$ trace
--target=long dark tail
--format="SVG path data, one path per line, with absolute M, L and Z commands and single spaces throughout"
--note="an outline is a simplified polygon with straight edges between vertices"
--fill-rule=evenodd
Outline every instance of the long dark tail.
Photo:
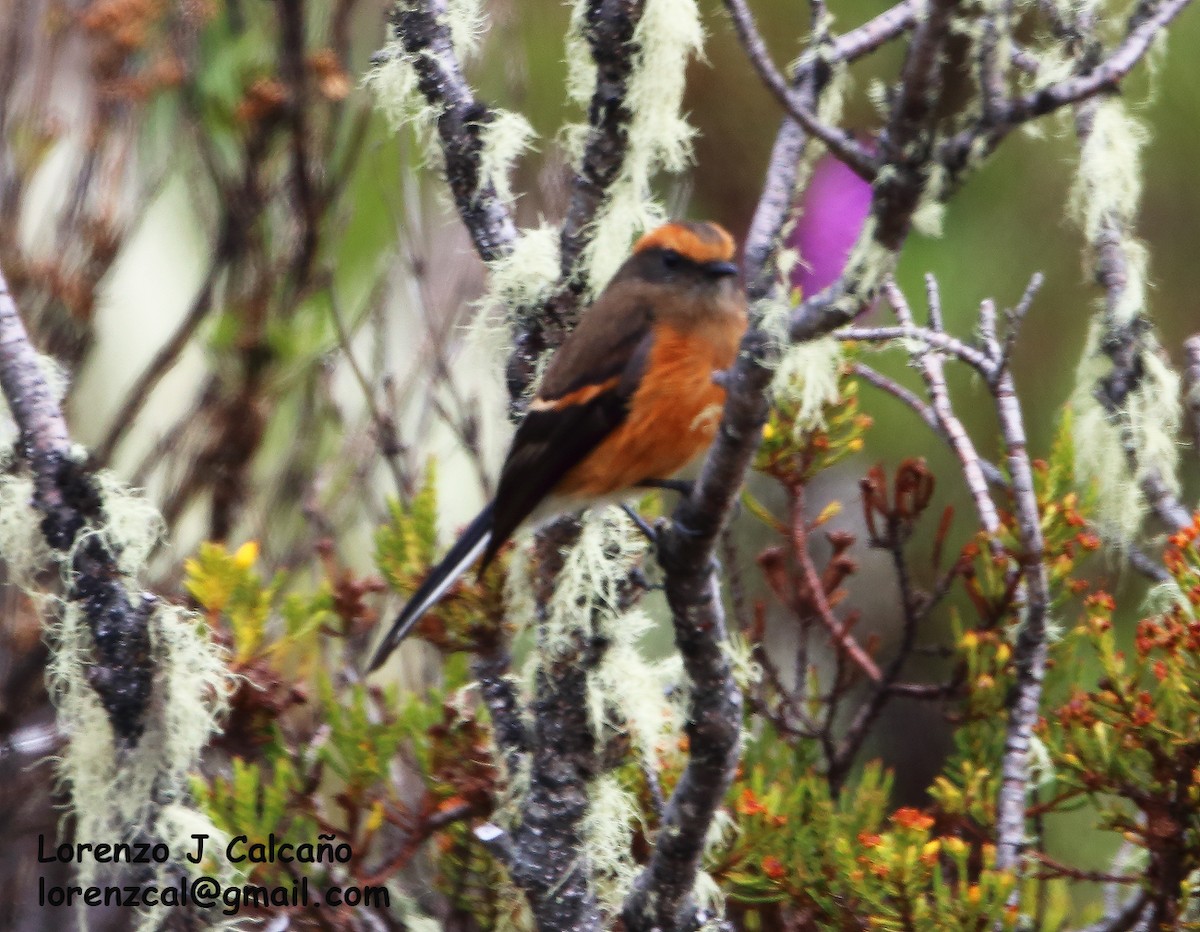
M 493 503 L 489 503 L 468 526 L 455 544 L 415 592 L 397 617 L 387 635 L 377 649 L 367 672 L 376 671 L 407 635 L 416 623 L 450 588 L 471 566 L 491 541 L 493 524 Z

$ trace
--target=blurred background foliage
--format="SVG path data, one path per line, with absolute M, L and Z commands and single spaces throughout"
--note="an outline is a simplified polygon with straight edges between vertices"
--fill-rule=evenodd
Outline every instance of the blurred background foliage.
M 395 707 L 354 682 L 322 680 L 305 639 L 343 637 L 359 652 L 376 620 L 396 607 L 379 578 L 402 590 L 419 539 L 422 563 L 432 554 L 434 521 L 422 496 L 429 460 L 436 459 L 442 539 L 483 501 L 510 433 L 493 337 L 467 332 L 485 277 L 418 139 L 392 131 L 361 83 L 385 37 L 383 2 L 276 0 L 7 0 L 0 15 L 0 260 L 38 346 L 62 365 L 74 438 L 162 507 L 170 529 L 151 584 L 166 597 L 191 598 L 223 623 L 240 670 L 266 663 L 280 693 L 267 691 L 226 736 L 227 751 L 264 739 L 254 728 L 317 695 L 325 712 L 344 709 L 339 738 L 367 729 L 371 703 Z M 1014 304 L 1034 270 L 1047 276 L 1017 348 L 1015 371 L 1034 455 L 1048 455 L 1074 375 L 1095 293 L 1082 274 L 1080 235 L 1064 214 L 1076 146 L 1061 120 L 1015 136 L 948 206 L 941 237 L 913 236 L 900 262 L 899 285 L 915 296 L 927 271 L 939 276 L 949 331 L 967 333 L 982 297 Z M 1194 284 L 1200 142 L 1200 17 L 1187 12 L 1172 29 L 1165 47 L 1124 88 L 1149 134 L 1138 233 L 1151 248 L 1152 313 L 1175 364 L 1181 340 L 1197 329 Z M 748 65 L 717 0 L 702 0 L 706 60 L 690 65 L 686 106 L 697 132 L 692 170 L 660 182 L 674 213 L 719 220 L 740 238 L 749 224 L 781 114 Z M 525 114 L 538 134 L 537 147 L 516 165 L 517 216 L 524 225 L 563 214 L 570 176 L 556 134 L 572 113 L 563 90 L 567 6 L 557 0 L 489 0 L 489 26 L 467 71 L 481 98 Z M 937 480 L 936 503 L 961 515 L 948 532 L 947 553 L 972 539 L 971 507 L 952 454 L 898 403 L 863 385 L 855 402 L 872 423 L 868 439 L 815 479 L 806 499 L 810 516 L 841 501 L 832 525 L 865 540 L 857 481 L 878 461 L 890 476 L 904 459 L 921 456 Z M 870 768 L 856 782 L 872 809 L 840 814 L 871 840 L 898 806 L 922 806 L 953 742 L 942 707 L 898 698 L 881 715 L 866 750 L 894 776 Z M 52 771 L 11 754 L 0 758 L 6 855 L 0 858 L 0 926 L 49 929 L 23 907 L 37 881 L 17 853 L 39 831 L 54 832 Z M 0 667 L 0 728 L 53 728 L 40 678 L 44 655 L 32 606 L 6 588 Z M 379 755 L 431 727 L 470 748 L 479 737 L 451 703 L 433 699 L 402 714 L 400 731 L 318 752 L 343 780 L 379 788 Z M 859 636 L 893 644 L 901 625 L 888 555 L 863 548 L 845 607 L 862 614 Z M 1084 867 L 1105 868 L 1118 839 L 1090 832 L 1091 809 L 1048 818 L 1049 851 L 1066 850 Z M 844 124 L 868 138 L 880 121 L 866 91 L 896 73 L 901 49 L 895 44 L 854 67 Z M 418 760 L 414 771 L 434 776 L 425 805 L 483 811 L 492 776 Z M 803 5 L 767 0 L 753 6 L 777 62 L 795 57 L 808 24 Z M 1089 563 L 1117 596 L 1116 643 L 1130 645 L 1145 586 L 1113 556 Z M 950 391 L 982 454 L 995 458 L 994 426 L 983 388 L 951 366 Z M 430 683 L 447 695 L 466 679 L 462 666 L 439 673 L 428 648 L 411 647 L 396 669 L 404 693 Z M 737 533 L 738 561 L 755 597 L 768 591 L 752 560 L 770 541 L 770 529 L 743 513 Z M 844 237 L 849 214 L 814 206 L 801 222 L 805 241 Z M 857 25 L 885 7 L 880 2 L 841 0 L 831 6 L 838 29 Z M 239 780 L 254 782 L 245 769 L 216 777 L 199 792 L 219 812 Z M 768 793 L 773 751 L 751 754 L 742 790 Z M 764 635 L 768 651 L 794 647 L 785 613 L 769 612 Z M 933 838 L 918 818 L 896 826 L 900 854 Z M 883 372 L 916 387 L 902 353 L 873 358 Z M 776 484 L 757 476 L 751 491 L 770 511 L 784 503 Z M 755 896 L 780 897 L 760 873 L 729 879 Z M 970 611 L 968 596 L 956 592 L 938 625 L 952 641 L 951 615 Z M 479 855 L 461 832 L 442 844 L 459 862 Z M 1194 502 L 1199 485 L 1192 456 L 1183 498 Z M 367 845 L 380 824 L 368 815 L 356 829 Z M 420 529 L 407 544 L 378 527 Z M 1005 891 L 984 885 L 981 910 Z M 292 675 L 317 689 L 289 694 Z M 473 597 L 484 605 L 496 595 L 485 583 Z M 916 665 L 918 673 L 944 668 L 936 658 Z M 1091 896 L 1085 883 L 1074 894 L 1077 909 Z

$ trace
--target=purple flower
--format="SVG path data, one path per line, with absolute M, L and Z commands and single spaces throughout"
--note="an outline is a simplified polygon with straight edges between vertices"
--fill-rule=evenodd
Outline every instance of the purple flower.
M 825 155 L 818 161 L 802 201 L 802 213 L 787 245 L 799 251 L 801 261 L 791 271 L 791 283 L 807 297 L 815 294 L 831 283 L 841 274 L 850 251 L 869 212 L 871 196 L 871 186 L 832 156 Z

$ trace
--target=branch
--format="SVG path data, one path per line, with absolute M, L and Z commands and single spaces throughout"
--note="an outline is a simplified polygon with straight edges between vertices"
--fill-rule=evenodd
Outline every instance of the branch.
M 43 372 L 2 273 L 0 273 L 0 385 L 20 431 L 19 450 L 33 476 L 33 505 L 42 515 L 41 532 L 61 563 L 70 560 L 68 600 L 79 603 L 94 637 L 94 658 L 87 675 L 109 717 L 114 732 L 129 748 L 136 745 L 144 729 L 143 717 L 151 696 L 153 667 L 147 622 L 152 610 L 153 598 L 144 594 L 141 605 L 132 605 L 114 554 L 99 534 L 82 534 L 87 527 L 104 523 L 104 505 L 90 474 L 73 452 L 61 408 L 47 385 Z
M 922 6 L 917 0 L 904 0 L 895 6 L 879 14 L 864 24 L 833 40 L 830 51 L 832 60 L 836 62 L 851 62 L 874 51 L 912 27 Z
M 728 519 L 760 439 L 767 412 L 765 390 L 771 379 L 772 346 L 765 334 L 752 330 L 743 340 L 741 353 L 729 374 L 725 410 L 718 434 L 691 495 L 679 503 L 669 524 L 659 532 L 659 551 L 676 639 L 689 680 L 688 761 L 667 805 L 648 864 L 636 879 L 621 912 L 629 932 L 691 928 L 699 923 L 690 899 L 711 820 L 732 781 L 738 756 L 742 703 L 724 648 L 725 624 L 712 564 L 717 538 Z
M 856 362 L 850 366 L 854 374 L 886 393 L 891 395 L 910 407 L 926 424 L 936 434 L 953 447 L 950 436 L 946 431 L 933 408 L 920 399 L 915 393 L 864 364 Z M 989 485 L 1006 488 L 1009 483 L 995 464 L 985 459 L 979 458 L 979 465 Z
M 185 348 L 214 307 L 213 294 L 221 269 L 231 256 L 223 244 L 229 240 L 225 233 L 218 236 L 218 245 L 199 291 L 193 299 L 190 309 L 166 343 L 162 346 L 128 391 L 112 420 L 107 432 L 93 453 L 98 463 L 109 463 L 117 447 L 124 438 L 161 380 L 174 365 Z M 229 217 L 222 226 L 229 222 Z
M 752 303 L 766 298 L 777 285 L 775 260 L 784 228 L 794 208 L 799 170 L 809 139 L 803 128 L 789 117 L 784 120 L 773 145 L 762 191 L 745 240 L 743 266 L 748 296 Z M 796 95 L 815 108 L 819 93 L 819 81 L 817 75 L 805 74 Z
M 396 37 L 409 57 L 417 74 L 419 89 L 429 103 L 438 110 L 437 129 L 445 161 L 446 177 L 459 213 L 481 258 L 487 263 L 509 253 L 516 239 L 516 229 L 510 210 L 500 199 L 491 183 L 480 177 L 484 127 L 492 120 L 491 110 L 477 99 L 467 82 L 452 43 L 448 25 L 446 0 L 413 0 L 395 4 L 389 17 Z
M 1119 84 L 1147 53 L 1154 40 L 1189 4 L 1192 0 L 1166 0 L 1153 15 L 1133 28 L 1119 46 L 1102 63 L 1082 74 L 1075 75 L 1014 100 L 998 114 L 997 122 L 1012 126 L 1046 114 L 1065 106 L 1081 102 L 1102 92 L 1115 89 Z
M 887 126 L 880 138 L 881 169 L 872 194 L 871 213 L 843 275 L 829 287 L 804 301 L 791 317 L 790 336 L 796 342 L 810 340 L 847 323 L 873 300 L 884 278 L 893 270 L 898 255 L 911 229 L 913 215 L 924 193 L 931 164 L 937 103 L 942 95 L 938 72 L 959 0 L 929 0 L 925 15 L 917 22 Z
M 837 330 L 834 335 L 840 340 L 853 342 L 888 343 L 897 340 L 915 340 L 928 347 L 946 352 L 969 364 L 989 381 L 995 377 L 994 365 L 983 352 L 942 331 L 911 325 L 903 325 L 896 327 L 847 327 Z
M 812 136 L 822 141 L 831 152 L 858 175 L 868 182 L 873 182 L 879 170 L 875 157 L 851 136 L 843 131 L 825 124 L 808 106 L 803 96 L 793 93 L 774 64 L 745 0 L 725 0 L 725 5 L 730 14 L 740 41 L 762 82 L 789 115 Z
M 1024 610 L 1013 653 L 1015 681 L 1008 703 L 1009 711 L 1001 769 L 1001 786 L 997 806 L 997 867 L 1006 870 L 1017 870 L 1025 843 L 1026 800 L 1029 780 L 1029 749 L 1038 716 L 1047 655 L 1046 617 L 1051 603 L 1040 517 L 1022 415 L 1007 361 L 1014 337 L 1010 331 L 1003 344 L 997 335 L 995 305 L 986 300 L 980 308 L 979 325 L 983 349 L 965 354 L 952 349 L 959 358 L 992 375 L 988 382 L 993 394 L 1011 482 L 1009 487 L 1022 551 L 1019 558 L 1025 589 L 1020 604 Z M 940 353 L 950 345 L 942 329 L 940 301 L 935 278 L 927 276 L 930 321 L 928 329 L 916 327 L 906 300 L 889 278 L 883 291 L 900 319 L 899 337 L 922 341 L 913 356 L 921 370 L 931 397 L 931 409 L 956 451 L 994 555 L 1004 556 L 997 535 L 1002 527 L 995 504 L 990 497 L 977 453 L 950 406 Z M 1036 275 L 1010 320 L 1015 328 L 1027 309 L 1039 282 Z
M 480 691 L 491 717 L 494 739 L 508 766 L 510 779 L 520 772 L 522 763 L 529 750 L 530 736 L 522 718 L 518 698 L 512 682 L 508 676 L 511 659 L 503 643 L 498 643 L 489 651 L 480 653 L 475 659 L 473 670 L 480 684 Z
M 945 436 L 958 458 L 983 528 L 987 532 L 993 552 L 997 552 L 1000 546 L 995 536 L 1001 527 L 998 512 L 989 492 L 979 456 L 967 432 L 954 413 L 946 386 L 941 356 L 930 347 L 945 348 L 945 342 L 941 338 L 951 339 L 942 332 L 936 287 L 931 275 L 927 278 L 930 308 L 930 328 L 914 327 L 910 309 L 904 296 L 890 279 L 884 284 L 884 293 L 900 320 L 904 334 L 922 340 L 936 338 L 941 345 L 926 343 L 913 354 L 929 392 L 932 410 Z
M 879 684 L 884 677 L 876 663 L 850 632 L 851 620 L 843 622 L 838 619 L 829 603 L 824 584 L 814 565 L 808 543 L 808 531 L 805 524 L 803 485 L 798 483 L 794 490 L 798 505 L 796 517 L 792 522 L 793 548 L 817 618 L 825 628 L 834 643 L 872 683 Z
M 997 867 L 1002 870 L 1017 870 L 1025 841 L 1025 817 L 1029 778 L 1029 754 L 1033 731 L 1037 722 L 1048 650 L 1046 621 L 1050 600 L 1040 516 L 1027 447 L 1022 414 L 1011 373 L 1006 366 L 1001 370 L 994 391 L 997 413 L 1012 485 L 1013 506 L 1022 548 L 1021 561 L 1025 582 L 1025 615 L 1019 628 L 1013 653 L 1015 680 L 1008 702 L 1009 711 L 1001 769 L 1001 785 L 997 807 Z
M 752 302 L 766 297 L 775 287 L 774 258 L 784 226 L 791 215 L 796 197 L 796 185 L 809 136 L 802 126 L 789 116 L 783 121 L 773 146 L 761 194 L 745 241 L 743 266 L 747 292 Z M 834 64 L 853 61 L 895 38 L 913 25 L 919 4 L 916 0 L 905 1 L 843 36 L 831 40 L 827 48 L 811 48 L 795 73 L 791 99 L 810 113 L 815 113 L 820 95 L 828 83 Z
M 1149 895 L 1145 889 L 1140 889 L 1131 893 L 1115 912 L 1107 914 L 1100 920 L 1078 931 L 1080 932 L 1128 932 L 1136 927 L 1143 918 L 1149 902 Z
M 511 831 L 509 871 L 514 883 L 527 894 L 537 929 L 548 932 L 600 932 L 601 919 L 584 850 L 583 820 L 588 807 L 588 781 L 599 769 L 587 698 L 587 676 L 598 660 L 599 643 L 579 628 L 571 632 L 570 644 L 552 652 L 539 645 L 542 661 L 536 673 L 529 745 L 529 785 L 521 803 L 520 824 Z M 544 615 L 566 554 L 578 535 L 578 521 L 565 517 L 546 527 L 537 537 L 538 565 L 536 583 L 539 612 Z M 515 735 L 502 738 L 509 743 L 509 755 L 516 755 Z M 539 641 L 544 642 L 546 627 L 542 617 L 537 626 Z M 500 696 L 500 704 L 509 703 L 511 695 Z M 505 709 L 504 718 L 511 723 L 511 710 Z
M 1161 470 L 1154 464 L 1140 462 L 1141 455 L 1127 403 L 1129 395 L 1137 390 L 1146 373 L 1145 354 L 1158 350 L 1153 341 L 1146 341 L 1153 328 L 1143 305 L 1132 316 L 1121 312 L 1121 305 L 1129 285 L 1129 256 L 1127 246 L 1132 219 L 1119 209 L 1111 207 L 1103 213 L 1090 246 L 1094 254 L 1094 280 L 1105 292 L 1104 337 L 1101 343 L 1102 350 L 1111 360 L 1112 368 L 1095 386 L 1093 393 L 1116 427 L 1132 476 L 1140 476 L 1139 485 L 1146 502 L 1165 525 L 1173 530 L 1189 525 L 1192 516 L 1180 504 Z M 1076 136 L 1082 151 L 1093 130 L 1098 101 L 1090 99 L 1080 104 L 1075 111 Z M 1163 12 L 1175 4 L 1167 3 L 1150 19 L 1130 31 L 1130 39 L 1159 19 Z M 1081 32 L 1090 33 L 1096 27 L 1091 17 L 1083 16 L 1077 26 Z
M 588 112 L 589 130 L 582 157 L 573 178 L 571 198 L 560 234 L 560 277 L 552 296 L 538 313 L 526 313 L 517 328 L 506 374 L 510 397 L 515 401 L 524 397 L 525 391 L 536 375 L 540 356 L 556 342 L 556 335 L 574 327 L 580 299 L 588 288 L 588 271 L 578 262 L 595 233 L 595 220 L 613 183 L 617 180 L 624 165 L 628 147 L 628 127 L 633 115 L 625 101 L 638 47 L 632 40 L 644 10 L 644 0 L 589 0 L 583 32 L 596 68 L 596 81 Z
M 627 132 L 632 115 L 626 103 L 628 84 L 638 47 L 633 43 L 633 37 L 644 10 L 644 0 L 589 0 L 584 35 L 596 67 L 596 82 L 589 108 L 589 130 L 580 164 L 574 176 L 571 198 L 561 232 L 561 274 L 576 299 L 586 288 L 577 261 L 591 239 L 591 226 L 611 186 L 623 167 L 628 145 Z

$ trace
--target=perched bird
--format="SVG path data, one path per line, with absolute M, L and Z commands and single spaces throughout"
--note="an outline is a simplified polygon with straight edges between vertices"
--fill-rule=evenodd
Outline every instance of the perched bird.
M 370 669 L 377 669 L 416 623 L 481 556 L 480 574 L 522 523 L 610 499 L 639 486 L 660 485 L 711 445 L 726 393 L 714 376 L 732 365 L 747 324 L 746 299 L 738 284 L 732 236 L 715 223 L 671 222 L 646 234 L 552 357 L 539 390 L 518 427 L 503 466 L 494 500 L 468 525 L 457 542 L 408 601 L 377 650 Z

